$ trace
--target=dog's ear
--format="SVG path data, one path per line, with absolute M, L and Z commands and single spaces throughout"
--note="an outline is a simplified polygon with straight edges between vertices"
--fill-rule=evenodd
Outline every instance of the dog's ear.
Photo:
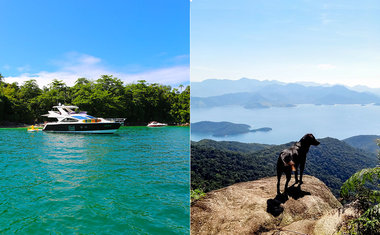
M 306 134 L 301 138 L 300 142 L 305 142 L 306 141 L 315 139 L 316 138 L 312 135 L 314 134 L 309 133 L 307 134 Z
M 300 142 L 303 142 L 310 137 L 307 136 L 310 134 L 306 134 L 301 138 Z

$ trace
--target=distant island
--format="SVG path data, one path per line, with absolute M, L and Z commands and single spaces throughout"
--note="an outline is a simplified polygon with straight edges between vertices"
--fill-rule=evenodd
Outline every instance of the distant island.
M 243 134 L 251 132 L 267 132 L 272 130 L 272 128 L 268 127 L 264 127 L 256 129 L 249 129 L 252 127 L 246 124 L 239 124 L 223 121 L 225 122 L 200 121 L 202 122 L 191 123 L 191 131 L 195 133 L 210 134 L 215 137 L 220 137 L 232 135 L 236 135 Z

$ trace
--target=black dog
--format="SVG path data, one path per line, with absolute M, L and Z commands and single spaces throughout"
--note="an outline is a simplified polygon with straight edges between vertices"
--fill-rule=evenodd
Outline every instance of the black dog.
M 294 145 L 287 149 L 284 149 L 280 154 L 277 163 L 277 176 L 278 180 L 277 185 L 277 194 L 280 194 L 280 181 L 283 171 L 286 175 L 285 193 L 287 190 L 288 184 L 291 178 L 292 167 L 295 172 L 295 177 L 296 183 L 302 184 L 302 178 L 306 160 L 306 155 L 311 145 L 317 146 L 321 143 L 315 139 L 315 137 L 311 134 L 307 134 L 302 137 L 300 141 L 295 143 Z M 298 180 L 298 175 L 297 171 L 298 165 L 300 168 L 300 180 Z

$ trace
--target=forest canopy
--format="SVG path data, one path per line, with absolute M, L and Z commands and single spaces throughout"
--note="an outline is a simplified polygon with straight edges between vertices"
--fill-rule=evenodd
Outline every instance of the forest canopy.
M 188 123 L 190 119 L 190 86 L 185 87 L 181 84 L 178 89 L 170 86 L 156 83 L 148 83 L 144 80 L 137 81 L 137 83 L 124 84 L 121 80 L 111 75 L 103 75 L 98 79 L 94 81 L 84 78 L 78 78 L 74 86 L 69 87 L 61 80 L 54 79 L 49 85 L 45 86 L 41 89 L 35 80 L 29 80 L 20 85 L 16 83 L 5 83 L 0 73 L 0 123 L 5 121 L 10 122 L 26 123 L 30 124 L 47 120 L 40 116 L 47 113 L 54 106 L 59 104 L 74 105 L 94 116 L 109 118 L 126 118 L 126 122 L 131 125 L 145 124 L 153 120 L 171 124 Z

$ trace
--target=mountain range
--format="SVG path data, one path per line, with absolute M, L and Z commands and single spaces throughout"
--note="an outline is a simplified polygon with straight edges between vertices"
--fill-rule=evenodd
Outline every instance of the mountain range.
M 251 144 L 227 141 L 220 142 L 211 140 L 201 140 L 200 142 L 191 142 L 191 187 L 205 190 L 206 192 L 228 186 L 238 182 L 242 182 L 249 181 L 276 175 L 276 164 L 279 153 L 294 143 L 290 143 L 279 145 Z M 334 195 L 338 196 L 341 185 L 352 175 L 356 172 L 364 168 L 374 167 L 378 162 L 376 154 L 357 148 L 337 139 L 331 138 L 319 139 L 321 143 L 318 147 L 312 146 L 309 151 L 305 170 L 305 173 L 316 177 L 323 181 L 331 190 Z
M 299 104 L 331 105 L 336 104 L 369 104 L 374 103 L 380 105 L 380 96 L 374 88 L 373 93 L 368 92 L 369 88 L 364 92 L 353 90 L 341 85 L 328 86 L 321 84 L 306 85 L 303 83 L 284 83 L 276 81 L 262 81 L 244 78 L 239 80 L 227 80 L 211 79 L 200 82 L 192 82 L 191 104 L 193 108 L 201 108 L 222 106 L 229 105 L 240 105 L 246 108 L 264 108 L 273 106 L 278 107 L 287 107 Z

